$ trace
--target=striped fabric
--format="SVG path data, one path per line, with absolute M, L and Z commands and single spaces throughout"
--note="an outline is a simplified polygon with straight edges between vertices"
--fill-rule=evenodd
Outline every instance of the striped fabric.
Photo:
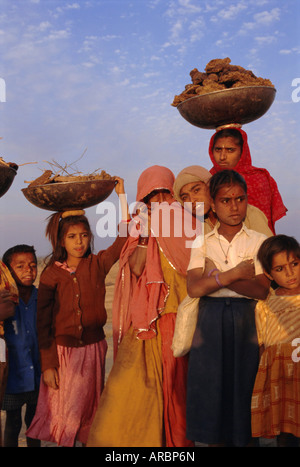
M 295 339 L 300 337 L 300 295 L 282 296 L 277 296 L 272 289 L 266 301 L 259 301 L 256 307 L 255 313 L 258 338 L 258 342 L 266 348 L 277 343 L 284 343 L 291 342 Z

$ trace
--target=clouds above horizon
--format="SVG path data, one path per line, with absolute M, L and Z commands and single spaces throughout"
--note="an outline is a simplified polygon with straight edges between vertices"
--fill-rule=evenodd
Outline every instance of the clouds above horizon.
M 130 196 L 134 198 L 136 179 L 143 168 L 154 163 L 169 166 L 176 174 L 183 166 L 198 163 L 209 168 L 207 145 L 211 132 L 197 129 L 183 120 L 171 105 L 174 95 L 180 93 L 190 81 L 190 70 L 196 67 L 202 71 L 210 59 L 229 56 L 232 62 L 250 69 L 260 76 L 271 79 L 277 88 L 276 100 L 268 114 L 246 128 L 253 143 L 252 155 L 256 166 L 267 165 L 288 197 L 294 197 L 286 183 L 290 167 L 281 167 L 282 154 L 287 152 L 297 166 L 299 108 L 291 99 L 292 80 L 300 75 L 299 58 L 300 45 L 294 1 L 265 0 L 235 1 L 215 0 L 211 1 L 179 0 L 122 1 L 92 0 L 79 2 L 51 0 L 1 0 L 0 37 L 1 56 L 0 77 L 6 82 L 6 103 L 0 103 L 1 146 L 3 155 L 21 164 L 34 161 L 38 164 L 21 168 L 12 190 L 6 196 L 6 204 L 15 202 L 19 195 L 15 190 L 19 190 L 30 175 L 38 176 L 45 160 L 58 159 L 64 162 L 73 162 L 88 148 L 84 161 L 85 168 L 92 171 L 100 162 L 107 171 L 117 172 L 128 181 Z M 20 198 L 20 209 L 32 209 Z M 0 216 L 6 210 L 2 202 Z

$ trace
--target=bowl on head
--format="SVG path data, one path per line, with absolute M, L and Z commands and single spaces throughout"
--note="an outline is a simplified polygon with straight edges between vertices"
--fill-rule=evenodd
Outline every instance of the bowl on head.
M 10 188 L 17 173 L 18 167 L 17 165 L 13 163 L 9 163 L 5 164 L 4 163 L 0 163 L 0 197 L 2 197 L 8 190 Z
M 42 209 L 53 211 L 63 211 L 75 209 L 84 209 L 95 205 L 105 200 L 112 192 L 116 183 L 115 179 L 107 180 L 99 180 L 76 181 L 69 182 L 51 183 L 40 185 L 36 185 L 22 189 L 22 191 L 27 200 L 34 205 Z
M 242 125 L 256 120 L 264 115 L 270 108 L 275 98 L 276 90 L 273 86 L 244 86 L 242 87 L 230 88 L 201 95 L 190 98 L 178 104 L 177 108 L 182 117 L 193 125 L 205 129 L 215 129 L 221 126 L 232 124 Z

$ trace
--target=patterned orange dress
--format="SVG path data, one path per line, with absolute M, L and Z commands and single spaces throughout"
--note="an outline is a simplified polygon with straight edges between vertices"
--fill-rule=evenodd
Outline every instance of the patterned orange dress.
M 290 433 L 300 438 L 300 295 L 276 295 L 276 291 L 272 290 L 266 300 L 258 302 L 255 312 L 259 344 L 264 346 L 264 351 L 261 357 L 252 397 L 251 411 L 252 415 L 252 437 L 274 437 L 282 433 Z

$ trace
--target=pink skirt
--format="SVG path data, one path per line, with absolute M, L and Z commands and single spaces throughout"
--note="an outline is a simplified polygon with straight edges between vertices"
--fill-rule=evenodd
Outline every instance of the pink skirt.
M 91 424 L 95 413 L 104 387 L 105 375 L 105 361 L 107 349 L 107 343 L 105 339 L 100 342 L 83 347 L 75 348 L 57 346 L 59 365 L 58 371 L 59 375 L 59 389 L 55 390 L 44 384 L 42 378 L 36 412 L 33 420 L 26 433 L 28 437 L 56 443 L 60 446 L 73 447 L 76 441 L 86 444 Z

